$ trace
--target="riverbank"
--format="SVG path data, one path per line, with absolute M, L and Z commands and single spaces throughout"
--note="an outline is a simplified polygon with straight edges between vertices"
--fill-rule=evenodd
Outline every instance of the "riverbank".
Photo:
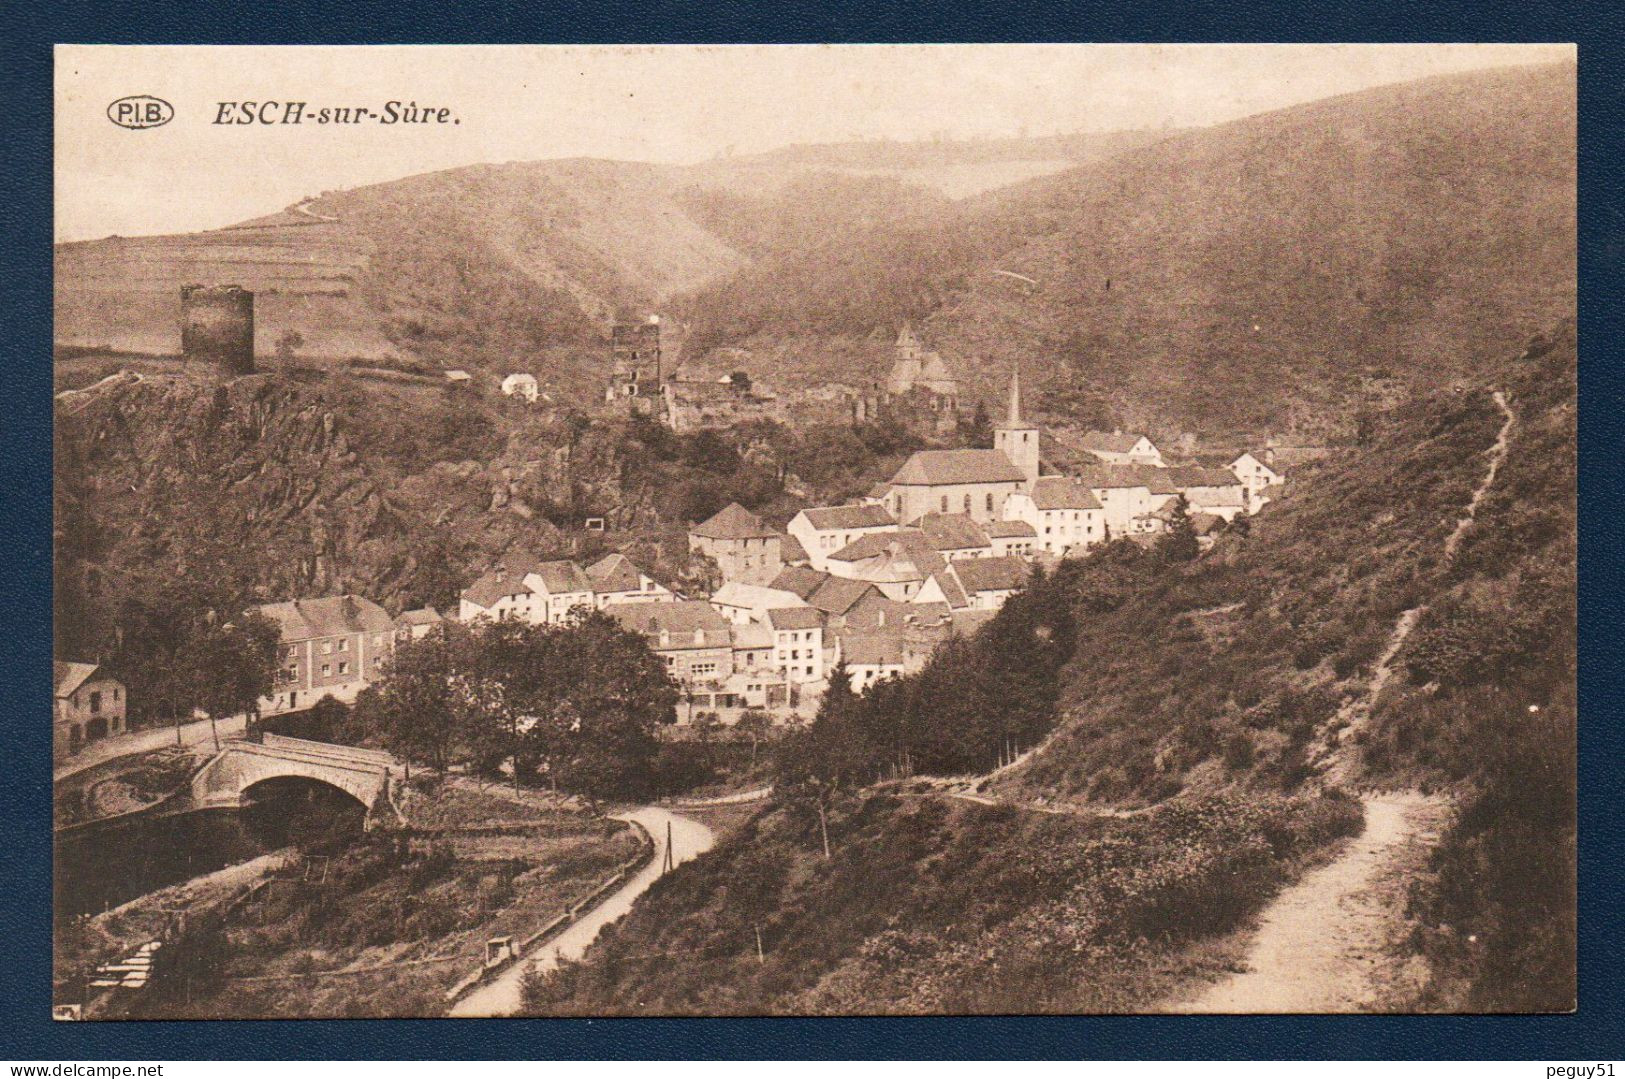
M 627 823 L 563 808 L 543 793 L 517 801 L 502 787 L 457 781 L 418 785 L 407 800 L 412 825 L 404 830 L 379 830 L 283 857 L 275 865 L 261 858 L 211 876 L 214 888 L 260 886 L 217 919 L 197 918 L 161 952 L 171 971 L 187 971 L 187 979 L 155 973 L 151 987 L 128 996 L 124 1014 L 141 1018 L 278 1018 L 432 1016 L 445 1012 L 447 990 L 482 964 L 490 938 L 523 939 L 585 899 L 648 842 Z M 110 947 L 163 927 L 166 909 L 203 907 L 203 877 L 125 905 L 122 916 L 140 931 L 101 942 Z

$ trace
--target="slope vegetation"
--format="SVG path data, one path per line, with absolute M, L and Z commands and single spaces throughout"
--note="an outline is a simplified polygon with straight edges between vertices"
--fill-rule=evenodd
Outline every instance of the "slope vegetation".
M 902 318 L 924 319 L 926 335 L 986 397 L 1017 359 L 1050 379 L 1052 406 L 1063 412 L 1091 394 L 1103 396 L 1117 424 L 1165 430 L 1337 429 L 1341 403 L 1365 374 L 1392 374 L 1428 388 L 1483 365 L 1496 350 L 1572 312 L 1574 297 L 1575 127 L 1574 68 L 1558 66 L 1487 71 L 1375 89 L 1170 137 L 1087 165 L 967 200 L 949 223 L 923 229 L 911 222 L 873 232 L 860 243 L 797 251 L 701 289 L 690 301 L 696 340 L 800 359 L 831 345 L 893 332 Z M 1036 285 L 990 271 L 1018 272 Z
M 1280 888 L 1338 852 L 1335 842 L 1367 826 L 1374 831 L 1304 885 L 1313 893 L 1361 894 L 1383 909 L 1371 925 L 1325 926 L 1321 996 L 1238 994 L 1257 1007 L 1320 1000 L 1326 1008 L 1562 1010 L 1573 1003 L 1574 343 L 1571 327 L 1533 342 L 1487 372 L 1518 422 L 1509 426 L 1488 385 L 1443 392 L 1405 405 L 1372 427 L 1368 443 L 1295 476 L 1293 492 L 1193 563 L 1172 562 L 1121 543 L 1036 583 L 968 644 L 923 672 L 821 716 L 809 734 L 792 742 L 777 800 L 751 826 L 655 889 L 586 959 L 531 988 L 534 1011 L 763 1012 L 1150 1010 L 1205 997 L 1188 979 L 1223 972 L 1235 963 L 1231 934 L 1244 929 Z M 1067 642 L 1056 694 L 1012 693 L 1011 675 L 981 645 L 1068 599 L 1075 606 L 1064 630 L 1036 635 Z M 1054 735 L 975 794 L 926 780 L 865 785 L 880 771 L 993 756 L 971 738 L 1037 734 L 1034 709 L 1047 708 Z M 1342 954 L 1357 946 L 1393 980 L 1378 997 Z M 1350 787 L 1449 792 L 1460 812 L 1452 820 L 1442 797 L 1372 796 L 1364 811 Z M 1419 610 L 1386 679 L 1376 670 L 1402 614 Z M 1305 926 L 1277 926 L 1278 944 L 1322 944 Z M 1369 719 L 1350 727 L 1343 705 L 1368 699 Z M 1505 461 L 1484 488 L 1500 434 L 1506 431 Z M 1476 491 L 1485 490 L 1469 524 L 1458 526 Z

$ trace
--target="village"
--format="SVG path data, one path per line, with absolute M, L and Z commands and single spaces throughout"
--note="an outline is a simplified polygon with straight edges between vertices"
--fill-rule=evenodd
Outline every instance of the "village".
M 702 721 L 732 726 L 747 710 L 763 710 L 778 724 L 810 720 L 835 668 L 843 664 L 854 691 L 919 670 L 945 639 L 970 635 L 1026 583 L 1031 572 L 1122 538 L 1151 548 L 1172 528 L 1189 528 L 1201 550 L 1282 495 L 1289 467 L 1325 451 L 1267 446 L 1227 460 L 1171 458 L 1143 433 L 1089 431 L 1067 442 L 1027 418 L 1019 369 L 1013 371 L 990 447 L 915 451 L 892 476 L 849 504 L 805 507 L 780 528 L 735 502 L 687 530 L 689 556 L 717 586 L 701 595 L 676 580 L 659 580 L 621 552 L 585 564 L 512 550 L 461 591 L 455 611 L 423 607 L 393 615 L 366 596 L 295 597 L 256 608 L 280 629 L 280 666 L 273 694 L 259 701 L 261 716 L 299 711 L 327 696 L 346 703 L 383 674 L 396 643 L 428 635 L 447 619 L 564 624 L 581 609 L 601 611 L 644 638 L 682 690 L 675 728 Z M 674 430 L 735 420 L 764 401 L 729 384 L 662 380 L 659 320 L 615 328 L 604 408 L 655 417 Z M 921 401 L 930 414 L 951 419 L 959 413 L 961 386 L 939 354 L 925 350 L 911 326 L 900 330 L 888 378 L 863 395 L 844 387 L 812 397 L 844 403 L 856 420 L 899 400 Z M 55 746 L 59 758 L 124 729 L 127 704 L 123 683 L 91 662 L 58 662 L 55 681 Z M 534 376 L 514 373 L 502 382 L 502 393 L 535 403 L 540 396 Z M 730 407 L 695 411 L 700 398 Z

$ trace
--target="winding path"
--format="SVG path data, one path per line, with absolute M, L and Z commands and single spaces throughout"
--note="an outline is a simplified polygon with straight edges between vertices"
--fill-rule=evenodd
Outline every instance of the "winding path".
M 659 807 L 645 806 L 612 816 L 641 824 L 655 840 L 655 852 L 649 863 L 618 890 L 558 936 L 544 942 L 499 977 L 458 1001 L 449 1012 L 449 1016 L 467 1018 L 508 1016 L 520 1009 L 523 979 L 528 969 L 549 970 L 561 959 L 574 960 L 582 956 L 603 927 L 629 911 L 636 899 L 662 875 L 668 823 L 671 829 L 673 864 L 684 862 L 708 850 L 716 837 L 708 826 Z
M 1330 863 L 1313 871 L 1280 894 L 1263 913 L 1242 972 L 1218 982 L 1193 999 L 1164 1008 L 1176 1012 L 1267 1013 L 1372 1012 L 1403 1005 L 1404 983 L 1426 978 L 1423 959 L 1402 960 L 1408 884 L 1423 867 L 1453 810 L 1447 798 L 1405 790 L 1364 796 L 1365 830 Z M 1422 605 L 1402 612 L 1361 696 L 1337 714 L 1339 734 L 1321 763 L 1326 781 L 1347 784 L 1357 778 L 1348 740 L 1369 720 L 1374 703 L 1391 677 L 1393 662 L 1426 608 Z M 1446 560 L 1452 559 L 1506 458 L 1516 415 L 1499 389 L 1491 395 L 1505 418 L 1489 454 L 1489 468 L 1442 547 Z

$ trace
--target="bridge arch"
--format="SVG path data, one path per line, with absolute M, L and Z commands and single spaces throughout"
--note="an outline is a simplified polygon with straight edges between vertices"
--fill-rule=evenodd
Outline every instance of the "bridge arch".
M 241 806 L 248 791 L 257 785 L 280 778 L 304 778 L 335 787 L 359 802 L 369 813 L 381 799 L 387 799 L 394 761 L 385 753 L 266 734 L 263 744 L 244 742 L 229 745 L 195 774 L 191 786 L 193 804 L 200 808 Z

